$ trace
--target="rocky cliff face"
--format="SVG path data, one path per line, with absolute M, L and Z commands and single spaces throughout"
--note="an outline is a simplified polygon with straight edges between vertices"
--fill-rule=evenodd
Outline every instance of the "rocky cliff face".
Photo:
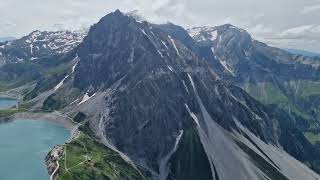
M 305 138 L 299 128 L 290 122 L 289 114 L 276 108 L 272 109 L 258 102 L 241 89 L 220 79 L 224 76 L 233 79 L 237 79 L 235 67 L 241 60 L 231 55 L 229 59 L 220 60 L 229 56 L 228 52 L 235 52 L 228 48 L 234 47 L 231 42 L 252 42 L 249 35 L 236 40 L 228 36 L 221 38 L 220 34 L 234 31 L 230 25 L 218 28 L 217 33 L 211 32 L 202 38 L 198 35 L 200 39 L 210 38 L 203 45 L 215 42 L 215 49 L 198 46 L 199 41 L 194 42 L 189 36 L 183 35 L 177 37 L 165 28 L 145 22 L 138 22 L 133 18 L 117 11 L 104 17 L 92 27 L 83 41 L 73 52 L 77 61 L 61 84 L 50 97 L 50 106 L 58 107 L 63 111 L 70 114 L 76 114 L 80 112 L 84 114 L 96 136 L 110 148 L 122 154 L 125 159 L 131 160 L 140 167 L 149 172 L 149 179 L 195 179 L 201 174 L 201 179 L 237 179 L 241 180 L 254 179 L 314 179 L 319 176 L 294 158 L 306 163 L 315 170 L 319 170 L 319 163 L 316 157 L 320 157 L 319 151 Z M 204 60 L 209 54 L 201 54 L 206 50 L 210 50 L 213 59 L 208 62 Z M 211 65 L 216 63 L 220 65 L 219 69 Z M 215 52 L 220 49 L 225 55 Z M 241 58 L 247 53 L 243 49 Z M 64 106 L 54 106 L 62 102 Z M 262 70 L 257 64 L 257 70 Z M 226 45 L 226 49 L 221 48 Z M 242 47 L 246 49 L 251 47 Z

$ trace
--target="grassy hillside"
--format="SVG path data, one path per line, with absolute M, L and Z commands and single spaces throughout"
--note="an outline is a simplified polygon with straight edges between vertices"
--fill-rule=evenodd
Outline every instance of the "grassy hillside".
M 107 180 L 144 180 L 146 179 L 142 173 L 130 164 L 123 160 L 119 154 L 106 147 L 100 143 L 95 140 L 89 134 L 82 132 L 73 141 L 65 145 L 64 146 L 64 156 L 59 161 L 60 166 L 58 180 L 92 180 L 96 179 Z
M 170 167 L 171 171 L 167 179 L 170 180 L 178 179 L 179 180 L 193 180 L 198 179 L 205 180 L 209 180 L 213 179 L 211 171 L 210 164 L 204 149 L 199 137 L 196 131 L 193 127 L 190 127 L 185 130 L 182 136 L 177 150 L 172 156 L 170 160 Z M 217 176 L 216 179 L 220 179 Z
M 296 116 L 300 118 L 293 118 L 297 121 L 297 119 L 301 120 L 306 122 L 296 122 L 295 123 L 303 124 L 307 123 L 309 128 L 303 128 L 305 135 L 310 142 L 314 144 L 315 143 L 315 139 L 319 139 L 320 134 L 315 132 L 319 132 L 320 112 L 320 102 L 316 99 L 320 99 L 320 82 L 314 81 L 309 81 L 305 80 L 303 81 L 291 81 L 285 82 L 280 86 L 276 85 L 275 83 L 267 82 L 255 84 L 248 84 L 244 86 L 246 91 L 252 96 L 259 101 L 266 105 L 273 105 L 278 107 L 284 110 L 293 116 Z

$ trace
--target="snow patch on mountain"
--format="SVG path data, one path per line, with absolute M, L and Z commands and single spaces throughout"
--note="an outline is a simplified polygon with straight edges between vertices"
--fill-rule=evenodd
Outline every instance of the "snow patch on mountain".
M 200 35 L 201 29 L 200 29 L 196 27 L 188 30 L 189 34 L 191 37 L 195 37 Z
M 162 53 L 158 50 L 157 51 L 158 53 L 161 57 L 162 59 L 164 57 Z
M 213 27 L 206 26 L 202 27 L 196 27 L 189 29 L 188 30 L 189 35 L 198 42 L 205 41 L 214 41 L 216 40 L 218 36 L 218 32 L 216 28 L 217 27 Z
M 31 57 L 30 59 L 31 61 L 39 59 L 38 57 Z
M 187 93 L 189 93 L 189 91 L 184 80 L 182 80 L 182 82 Z
M 78 64 L 77 62 L 72 68 L 71 74 L 73 74 L 74 73 L 76 68 Z
M 16 40 L 10 41 L 1 46 L 0 50 L 1 54 L 0 57 L 0 61 L 7 62 L 19 62 L 18 59 L 29 60 L 34 60 L 34 58 L 40 59 L 41 58 L 50 55 L 61 54 L 66 53 L 70 51 L 82 42 L 83 38 L 86 36 L 87 32 L 85 31 L 61 31 L 55 32 L 43 31 L 34 31 L 28 35 Z M 15 52 L 20 51 L 24 52 L 22 55 Z
M 70 76 L 68 75 L 67 75 L 54 87 L 54 91 L 56 91 L 63 85 L 65 80 Z
M 215 55 L 215 51 L 214 47 L 211 47 L 211 51 L 213 55 Z
M 178 56 L 180 56 L 179 52 L 175 43 L 174 39 L 169 35 L 168 36 L 168 37 L 172 43 L 173 46 Z
M 228 67 L 228 65 L 226 61 L 220 59 L 219 62 L 220 60 L 220 62 L 226 70 L 234 76 L 235 76 L 235 75 L 232 70 Z
M 188 105 L 186 103 L 185 106 L 189 114 L 197 125 L 198 126 L 200 126 L 199 121 L 196 115 L 192 112 L 191 111 Z
M 189 81 L 190 81 L 192 86 L 195 91 L 196 91 L 195 85 L 193 80 L 189 73 L 188 74 Z
M 211 38 L 210 39 L 211 41 L 215 41 L 218 35 L 217 30 L 213 30 L 215 31 L 211 31 L 210 35 L 211 33 Z
M 167 49 L 169 49 L 166 43 L 166 41 L 165 43 L 162 39 L 161 42 L 165 47 Z
M 141 31 L 148 39 L 153 45 L 156 49 L 158 54 L 162 57 L 160 58 L 164 58 L 163 54 L 162 53 L 159 49 L 157 45 L 151 37 L 147 34 L 145 30 L 140 28 Z M 154 35 L 152 31 L 150 31 L 153 35 Z
M 81 101 L 78 105 L 80 105 L 84 103 L 96 95 L 96 93 L 95 93 L 92 95 L 90 97 L 88 91 L 83 97 Z
M 149 37 L 146 33 L 144 29 L 140 29 L 143 34 L 149 38 Z

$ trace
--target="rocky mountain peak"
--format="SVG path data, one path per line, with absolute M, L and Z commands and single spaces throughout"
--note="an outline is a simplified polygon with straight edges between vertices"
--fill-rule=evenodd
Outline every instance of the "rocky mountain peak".
M 96 25 L 92 26 L 87 36 L 79 46 L 76 51 L 80 59 L 79 68 L 79 76 L 76 76 L 76 84 L 81 88 L 85 88 L 91 85 L 94 87 L 102 86 L 107 87 L 115 81 L 130 75 L 138 76 L 155 75 L 171 72 L 175 70 L 180 71 L 186 67 L 185 62 L 196 58 L 192 52 L 186 48 L 180 42 L 161 30 L 160 28 L 147 22 L 140 22 L 132 17 L 117 11 L 104 16 Z
M 195 27 L 188 29 L 190 36 L 194 38 L 197 42 L 202 43 L 209 43 L 218 42 L 222 41 L 223 38 L 250 39 L 251 41 L 251 36 L 244 30 L 230 24 L 227 24 L 223 25 L 210 27 L 212 26 Z

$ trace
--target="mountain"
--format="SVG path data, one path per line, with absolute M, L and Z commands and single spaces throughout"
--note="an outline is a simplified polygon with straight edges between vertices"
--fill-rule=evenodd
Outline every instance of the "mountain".
M 210 40 L 193 41 L 188 34 L 172 33 L 165 27 L 135 20 L 117 10 L 105 16 L 96 24 L 91 27 L 88 34 L 76 48 L 59 58 L 59 62 L 68 64 L 59 81 L 55 75 L 39 82 L 29 93 L 34 94 L 29 101 L 42 106 L 43 109 L 57 111 L 66 114 L 81 124 L 80 133 L 89 134 L 90 138 L 77 137 L 67 146 L 79 148 L 79 139 L 89 145 L 86 149 L 93 159 L 66 173 L 61 166 L 57 178 L 87 179 L 139 179 L 139 174 L 148 179 L 176 179 L 180 180 L 207 179 L 243 180 L 254 179 L 314 179 L 320 177 L 307 167 L 304 163 L 317 172 L 320 171 L 319 150 L 307 140 L 299 126 L 292 122 L 291 115 L 279 108 L 266 106 L 257 101 L 240 88 L 228 81 L 240 82 L 240 78 L 248 78 L 253 72 L 244 72 L 238 77 L 238 72 L 235 68 L 243 56 L 248 57 L 247 51 L 236 51 L 241 42 L 252 43 L 260 49 L 268 48 L 253 40 L 242 31 L 228 25 L 217 28 L 217 39 L 212 32 L 207 36 Z M 270 57 L 257 52 L 255 62 L 245 62 L 243 66 L 252 65 L 259 74 L 253 80 L 260 82 L 268 71 L 261 67 L 262 63 L 257 57 Z M 106 152 L 100 151 L 111 151 L 122 157 L 121 162 L 114 159 L 104 161 L 99 157 Z M 233 32 L 244 33 L 244 37 L 231 41 Z M 101 146 L 90 142 L 93 137 L 105 145 L 105 150 L 101 150 Z M 205 50 L 211 50 L 211 61 L 206 61 L 205 57 L 209 56 Z M 301 67 L 291 68 L 297 72 L 308 65 L 302 63 Z M 117 162 L 112 171 L 107 167 L 109 163 Z M 221 65 L 222 71 L 212 66 L 213 62 Z M 279 60 L 270 64 L 270 69 L 274 70 L 272 65 L 283 63 Z M 77 152 L 68 151 L 68 156 L 76 156 Z M 128 171 L 122 167 L 130 169 L 131 178 L 126 176 Z M 314 72 L 308 71 L 305 76 L 309 78 Z M 216 42 L 213 47 L 207 48 L 212 42 Z M 249 50 L 254 47 L 249 46 L 242 47 Z M 229 80 L 222 80 L 223 75 Z M 290 66 L 292 63 L 288 61 L 286 65 Z M 225 37 L 219 35 L 226 32 Z M 235 56 L 234 52 L 242 54 Z M 274 74 L 280 71 L 276 68 Z
M 220 78 L 239 86 L 259 101 L 268 106 L 276 106 L 290 114 L 292 121 L 303 131 L 305 135 L 314 145 L 320 141 L 314 137 L 319 137 L 319 112 L 320 72 L 319 68 L 320 62 L 320 57 L 308 57 L 300 55 L 295 55 L 280 49 L 269 46 L 252 38 L 249 33 L 244 30 L 229 24 L 213 27 L 200 27 L 192 28 L 187 31 L 178 26 L 171 24 L 159 25 L 165 31 L 191 49 L 200 57 L 201 57 L 211 64 L 212 68 L 216 71 Z
M 45 31 L 43 32 L 39 31 L 35 31 L 30 34 L 20 39 L 5 42 L 0 45 L 0 64 L 12 63 L 24 61 L 31 61 L 43 58 L 43 57 L 53 55 L 66 53 L 76 47 L 82 40 L 86 33 L 85 31 L 65 31 L 51 32 Z
M 284 49 L 290 53 L 298 55 L 302 55 L 304 56 L 311 57 L 320 56 L 320 54 L 318 53 L 308 51 L 297 49 Z
M 2 42 L 11 41 L 17 39 L 14 37 L 0 37 L 0 42 Z
M 54 179 L 113 179 L 136 180 L 150 179 L 159 180 L 220 180 L 235 180 L 261 179 L 284 180 L 319 179 L 320 165 L 320 151 L 316 141 L 318 130 L 317 108 L 319 108 L 318 90 L 319 64 L 318 59 L 291 54 L 276 48 L 270 47 L 253 39 L 246 31 L 229 24 L 215 27 L 200 27 L 187 30 L 173 24 L 152 24 L 118 10 L 107 15 L 89 29 L 89 33 L 59 32 L 42 32 L 36 31 L 25 37 L 2 45 L 3 64 L 0 68 L 0 89 L 10 89 L 20 87 L 23 91 L 22 113 L 26 109 L 44 112 L 51 117 L 67 118 L 77 124 L 78 129 L 74 130 L 72 138 L 66 144 L 55 147 L 46 158 L 49 172 Z M 314 114 L 310 114 L 310 107 L 314 108 Z
M 197 27 L 188 30 L 189 36 L 193 38 L 194 42 L 190 43 L 190 39 L 186 40 L 180 38 L 182 42 L 193 49 L 198 49 L 198 55 L 203 57 L 210 62 L 219 61 L 224 68 L 225 72 L 234 77 L 239 81 L 243 81 L 250 77 L 255 82 L 261 81 L 269 76 L 280 76 L 288 79 L 291 76 L 299 76 L 296 78 L 313 78 L 317 76 L 319 72 L 316 70 L 320 63 L 319 59 L 315 58 L 310 58 L 297 55 L 292 55 L 280 49 L 270 47 L 265 44 L 255 40 L 244 30 L 229 24 L 215 27 Z M 181 36 L 181 32 L 179 33 L 178 27 L 172 29 L 172 24 L 160 25 L 164 30 L 178 38 Z M 282 71 L 281 67 L 285 67 L 289 70 Z M 250 74 L 257 72 L 256 77 Z M 183 36 L 187 36 L 186 31 L 185 31 Z

